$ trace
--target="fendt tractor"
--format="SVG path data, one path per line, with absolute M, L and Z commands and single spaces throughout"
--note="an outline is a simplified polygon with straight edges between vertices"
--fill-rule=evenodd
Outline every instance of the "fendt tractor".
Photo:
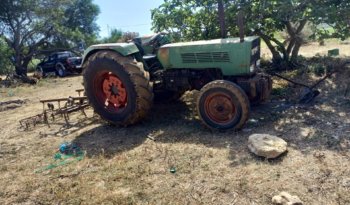
M 272 82 L 270 77 L 260 71 L 260 39 L 254 36 L 242 38 L 229 38 L 212 40 L 176 43 L 170 43 L 168 35 L 164 33 L 159 33 L 152 36 L 137 38 L 128 43 L 118 43 L 94 45 L 85 50 L 83 62 L 85 92 L 94 110 L 104 119 L 114 124 L 125 126 L 137 123 L 147 115 L 154 101 L 165 101 L 169 102 L 178 99 L 186 91 L 199 90 L 197 105 L 198 114 L 203 123 L 211 129 L 233 129 L 237 130 L 243 127 L 249 117 L 251 103 L 257 104 L 268 99 L 272 88 Z

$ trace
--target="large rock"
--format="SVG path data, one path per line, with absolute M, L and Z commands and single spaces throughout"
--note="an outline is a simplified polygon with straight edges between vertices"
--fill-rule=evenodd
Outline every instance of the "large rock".
M 303 205 L 303 203 L 298 196 L 294 196 L 289 194 L 290 193 L 285 192 L 281 192 L 280 194 L 273 197 L 272 199 L 272 203 L 276 205 Z
M 275 158 L 287 151 L 287 141 L 286 143 L 283 139 L 267 134 L 254 134 L 249 137 L 248 143 L 248 147 L 250 151 L 259 156 L 261 156 L 267 158 Z

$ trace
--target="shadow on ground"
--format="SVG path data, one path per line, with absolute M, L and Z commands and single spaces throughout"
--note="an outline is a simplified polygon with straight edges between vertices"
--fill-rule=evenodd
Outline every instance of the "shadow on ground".
M 150 139 L 157 143 L 172 143 L 195 144 L 203 145 L 209 147 L 223 149 L 229 149 L 229 157 L 232 162 L 231 165 L 236 166 L 249 163 L 256 163 L 257 160 L 269 163 L 273 165 L 278 165 L 284 159 L 287 154 L 275 160 L 266 160 L 250 154 L 247 148 L 247 140 L 248 136 L 254 133 L 263 133 L 276 135 L 286 140 L 290 146 L 306 154 L 315 150 L 329 149 L 335 151 L 345 151 L 341 146 L 341 142 L 350 139 L 344 136 L 337 139 L 333 138 L 329 133 L 317 132 L 312 134 L 312 136 L 300 137 L 301 130 L 301 126 L 312 126 L 316 129 L 321 129 L 329 123 L 316 116 L 320 116 L 335 115 L 327 111 L 323 111 L 315 108 L 323 102 L 317 102 L 309 106 L 298 106 L 281 101 L 275 101 L 252 108 L 252 112 L 251 117 L 246 126 L 242 131 L 236 132 L 231 131 L 221 132 L 214 132 L 204 127 L 196 117 L 195 109 L 193 103 L 193 99 L 186 99 L 173 104 L 161 104 L 155 105 L 148 118 L 140 123 L 136 125 L 125 128 L 116 127 L 104 124 L 83 133 L 74 140 L 82 149 L 87 151 L 87 157 L 103 156 L 107 158 L 111 158 L 117 154 L 126 151 L 134 149 L 144 143 L 146 139 Z M 334 107 L 335 112 L 341 112 L 342 107 Z

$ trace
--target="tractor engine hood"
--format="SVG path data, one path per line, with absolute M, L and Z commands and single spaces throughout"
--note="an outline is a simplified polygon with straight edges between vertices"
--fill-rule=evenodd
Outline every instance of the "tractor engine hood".
M 241 76 L 248 75 L 255 72 L 249 68 L 256 64 L 260 57 L 260 41 L 258 37 L 254 36 L 244 38 L 246 39 L 242 43 L 239 38 L 233 38 L 209 40 L 168 44 L 167 44 L 159 48 L 157 55 L 159 60 L 165 69 L 195 69 L 200 70 L 208 68 L 213 68 L 220 69 L 223 75 L 230 76 Z

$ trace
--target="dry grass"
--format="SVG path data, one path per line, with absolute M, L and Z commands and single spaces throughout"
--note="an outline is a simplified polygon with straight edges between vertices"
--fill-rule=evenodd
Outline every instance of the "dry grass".
M 328 52 L 328 50 L 335 49 L 339 49 L 340 51 L 340 55 L 343 56 L 350 56 L 350 44 L 349 40 L 341 42 L 341 41 L 335 39 L 325 40 L 325 45 L 323 46 L 319 46 L 319 43 L 315 42 L 312 42 L 307 45 L 302 46 L 300 50 L 300 55 L 304 56 L 305 57 L 312 57 L 316 55 L 325 56 L 327 56 Z M 262 46 L 262 57 L 267 59 L 271 58 L 271 54 L 267 46 Z
M 252 108 L 252 118 L 242 132 L 212 132 L 203 127 L 196 116 L 193 103 L 197 92 L 187 92 L 180 103 L 165 105 L 156 105 L 147 119 L 137 125 L 127 128 L 117 128 L 92 119 L 88 120 L 77 114 L 72 119 L 73 126 L 65 129 L 62 119 L 50 127 L 40 126 L 31 131 L 25 132 L 18 130 L 18 120 L 38 113 L 42 110 L 38 100 L 53 97 L 65 97 L 73 94 L 75 89 L 81 88 L 81 77 L 47 80 L 34 87 L 23 87 L 12 89 L 0 88 L 0 101 L 19 99 L 26 99 L 27 103 L 21 108 L 1 112 L 0 149 L 0 204 L 240 204 L 270 204 L 272 196 L 284 190 L 299 197 L 307 204 L 350 204 L 350 100 L 342 95 L 345 89 L 344 84 L 349 83 L 348 77 L 341 75 L 327 82 L 322 88 L 322 94 L 317 100 L 314 106 L 308 107 L 292 106 L 275 95 L 271 103 Z M 266 160 L 253 156 L 247 149 L 247 137 L 254 133 L 266 133 L 280 136 L 289 143 L 289 152 L 277 160 Z M 81 161 L 38 174 L 33 171 L 51 163 L 59 145 L 66 140 L 77 143 L 86 153 L 86 157 Z M 176 173 L 171 173 L 170 168 L 176 168 Z

